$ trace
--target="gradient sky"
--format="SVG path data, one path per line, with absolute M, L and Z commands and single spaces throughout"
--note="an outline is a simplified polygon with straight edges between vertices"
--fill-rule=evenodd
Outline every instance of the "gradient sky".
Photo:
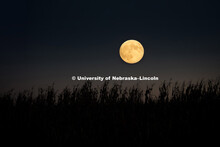
M 159 76 L 160 81 L 172 79 L 175 80 L 197 80 L 203 78 L 207 79 L 219 77 L 220 73 L 220 8 L 219 10 L 220 2 L 208 0 L 174 0 L 170 1 L 158 0 L 146 1 L 148 0 L 112 0 L 106 1 L 100 0 L 86 1 L 80 0 L 76 1 L 72 0 L 32 0 L 10 1 L 1 3 L 0 10 L 1 19 L 0 24 L 0 84 L 1 91 L 7 90 L 11 88 L 31 88 L 31 86 L 38 87 L 50 85 L 54 82 L 59 88 L 74 83 L 70 80 L 72 75 L 100 76 L 111 75 L 118 75 L 125 76 L 130 75 Z M 118 53 L 121 44 L 128 39 L 134 39 L 140 41 L 145 49 L 145 54 L 143 59 L 138 63 L 134 65 L 127 64 L 121 60 Z

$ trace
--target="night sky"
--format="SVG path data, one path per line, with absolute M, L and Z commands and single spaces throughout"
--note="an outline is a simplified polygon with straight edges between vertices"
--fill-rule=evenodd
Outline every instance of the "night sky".
M 12 88 L 25 89 L 50 85 L 54 82 L 59 87 L 63 88 L 74 83 L 70 78 L 74 75 L 96 76 L 115 75 L 127 76 L 130 75 L 158 76 L 160 79 L 159 83 L 164 80 L 168 80 L 171 78 L 175 81 L 207 79 L 215 78 L 219 77 L 220 73 L 220 5 L 220 1 L 202 0 L 174 0 L 170 1 L 160 0 L 144 1 L 136 0 L 123 0 L 125 1 L 113 0 L 106 1 L 100 0 L 87 1 L 61 0 L 52 0 L 10 1 L 1 3 L 0 10 L 0 76 L 0 90 L 4 91 Z M 122 43 L 129 39 L 134 39 L 140 41 L 146 51 L 144 57 L 138 64 L 130 65 L 122 61 L 119 55 L 119 49 Z

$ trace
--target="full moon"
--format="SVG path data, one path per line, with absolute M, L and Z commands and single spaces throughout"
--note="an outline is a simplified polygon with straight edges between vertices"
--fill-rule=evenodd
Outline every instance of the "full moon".
M 123 58 L 121 59 L 127 63 L 132 64 L 139 62 L 143 57 L 144 55 L 144 49 L 140 42 L 139 42 L 135 40 L 128 40 L 126 41 L 121 45 L 119 53 L 121 58 Z

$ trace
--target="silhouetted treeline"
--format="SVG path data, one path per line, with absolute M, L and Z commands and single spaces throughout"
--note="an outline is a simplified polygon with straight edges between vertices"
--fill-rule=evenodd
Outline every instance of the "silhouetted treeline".
M 76 86 L 71 89 L 66 88 L 61 92 L 57 92 L 52 85 L 46 89 L 39 89 L 38 95 L 34 97 L 33 90 L 25 91 L 21 93 L 17 94 L 12 91 L 5 93 L 0 96 L 0 130 L 1 140 L 9 143 L 26 143 L 31 142 L 30 146 L 49 144 L 65 144 L 70 143 L 74 145 L 81 144 L 92 144 L 115 145 L 121 144 L 128 145 L 163 144 L 170 144 L 175 143 L 179 144 L 196 143 L 218 143 L 220 127 L 219 115 L 220 109 L 220 85 L 219 81 L 211 81 L 205 82 L 201 81 L 196 83 L 183 84 L 164 82 L 159 86 L 159 96 L 152 96 L 153 87 L 151 86 L 145 89 L 141 89 L 136 86 L 129 88 L 123 88 L 122 85 L 115 84 L 111 87 L 107 81 L 99 88 L 94 88 L 91 82 L 86 82 L 82 87 Z

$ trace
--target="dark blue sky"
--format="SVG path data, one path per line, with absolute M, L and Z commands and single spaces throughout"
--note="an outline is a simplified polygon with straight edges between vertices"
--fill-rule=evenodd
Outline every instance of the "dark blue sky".
M 29 88 L 32 86 L 38 87 L 48 85 L 54 82 L 61 87 L 72 84 L 71 75 L 120 75 L 124 76 L 129 75 L 158 75 L 161 81 L 170 79 L 179 80 L 195 80 L 203 78 L 207 79 L 219 77 L 220 73 L 220 14 L 220 2 L 208 0 L 174 0 L 170 1 L 158 0 L 149 1 L 132 0 L 116 1 L 112 0 L 108 1 L 94 0 L 93 1 L 53 0 L 23 0 L 19 1 L 8 1 L 1 4 L 0 9 L 1 18 L 0 29 L 0 64 L 1 68 L 0 77 L 0 87 L 2 91 L 12 88 Z M 118 54 L 120 45 L 128 39 L 135 39 L 141 42 L 145 49 L 145 54 L 143 59 L 138 63 L 134 65 L 130 65 L 123 62 Z

